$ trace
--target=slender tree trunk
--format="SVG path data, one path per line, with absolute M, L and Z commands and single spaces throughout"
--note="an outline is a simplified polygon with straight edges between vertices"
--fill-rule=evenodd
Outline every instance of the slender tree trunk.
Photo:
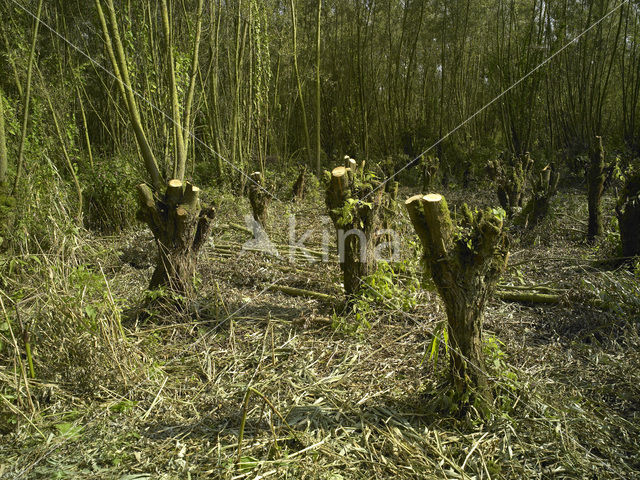
M 293 58 L 293 63 L 296 80 L 298 95 L 300 101 L 306 149 L 307 149 L 307 156 L 311 166 L 311 147 L 309 131 L 305 104 L 299 70 L 297 56 L 297 24 L 295 4 L 295 0 L 290 0 L 291 17 L 292 25 L 292 36 Z
M 321 31 L 321 18 L 322 0 L 318 0 L 317 13 L 316 49 L 316 173 L 319 179 L 322 173 L 321 154 L 321 83 L 320 79 L 321 57 L 321 43 L 320 39 Z
M 93 170 L 94 164 L 92 146 L 89 132 L 87 119 L 86 112 L 79 87 L 76 86 L 76 92 L 80 108 L 83 125 L 83 130 L 85 142 L 89 159 L 90 166 Z M 80 81 L 78 78 L 78 84 Z
M 162 190 L 163 184 L 157 162 L 147 139 L 130 80 L 126 57 L 120 36 L 113 0 L 106 0 L 111 26 L 113 34 L 109 32 L 103 13 L 100 0 L 95 1 L 103 32 L 106 50 L 111 60 L 115 78 L 126 101 L 129 116 L 144 163 L 146 169 L 151 178 L 152 184 L 156 190 Z
M 6 146 L 4 112 L 4 95 L 0 88 L 0 251 L 5 249 L 8 243 L 7 237 L 7 232 L 11 230 L 11 226 L 14 216 L 13 210 L 15 206 L 15 200 L 12 196 L 8 195 L 8 181 L 7 174 L 8 164 Z
M 26 142 L 27 131 L 29 116 L 29 106 L 31 94 L 31 84 L 36 45 L 40 21 L 43 0 L 39 0 L 31 43 L 28 63 L 27 74 L 25 89 L 25 93 L 23 99 L 23 108 L 22 125 L 20 141 L 18 148 L 17 163 L 17 170 L 12 189 L 12 195 L 15 195 L 22 174 L 24 159 L 24 149 Z
M 44 85 L 44 80 L 41 73 L 37 67 L 36 67 L 42 81 L 43 89 L 52 118 L 59 143 L 62 150 L 64 159 L 70 174 L 72 177 L 77 196 L 78 204 L 76 214 L 76 221 L 79 225 L 82 221 L 83 203 L 83 198 L 82 189 L 74 166 L 67 149 L 66 141 L 59 123 L 56 111 L 52 103 L 51 98 L 47 89 Z
M 6 143 L 5 129 L 4 108 L 4 94 L 0 88 L 0 194 L 2 193 L 2 189 L 6 186 L 7 182 L 8 160 L 7 156 Z

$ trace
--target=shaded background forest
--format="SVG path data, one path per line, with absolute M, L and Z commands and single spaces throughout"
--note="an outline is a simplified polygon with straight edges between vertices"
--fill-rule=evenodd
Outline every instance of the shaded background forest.
M 186 126 L 196 138 L 189 145 L 187 176 L 201 186 L 219 185 L 236 189 L 245 184 L 243 173 L 264 170 L 286 175 L 306 164 L 316 172 L 346 154 L 399 169 L 425 151 L 440 158 L 444 179 L 482 176 L 485 164 L 503 152 L 519 154 L 529 151 L 540 163 L 558 162 L 577 172 L 600 134 L 607 151 L 627 162 L 640 154 L 638 114 L 640 90 L 640 8 L 636 2 L 533 0 L 497 1 L 307 1 L 236 0 L 204 2 L 193 115 Z M 134 186 L 143 178 L 134 135 L 104 47 L 102 32 L 93 2 L 43 1 L 40 27 L 35 44 L 29 120 L 24 147 L 26 182 L 19 189 L 26 209 L 51 181 L 73 204 L 78 202 L 70 166 L 84 195 L 84 224 L 105 230 L 125 228 L 135 216 Z M 132 82 L 149 139 L 162 171 L 169 171 L 176 150 L 171 111 L 170 72 L 159 1 L 115 1 Z M 4 107 L 9 180 L 13 181 L 17 165 L 34 18 L 38 1 L 1 2 L 0 87 Z M 169 12 L 177 88 L 182 100 L 188 88 L 196 27 L 197 1 L 170 1 Z M 530 75 L 520 79 L 557 52 L 554 58 Z M 486 109 L 481 108 L 518 82 L 515 86 Z

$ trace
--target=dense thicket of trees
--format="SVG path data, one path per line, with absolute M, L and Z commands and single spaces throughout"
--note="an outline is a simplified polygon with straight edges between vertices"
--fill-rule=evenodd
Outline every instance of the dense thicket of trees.
M 184 164 L 185 177 L 237 186 L 244 184 L 244 174 L 274 165 L 308 164 L 314 171 L 319 161 L 325 168 L 345 153 L 374 162 L 392 156 L 398 168 L 454 129 L 461 127 L 434 148 L 444 174 L 477 171 L 502 151 L 518 156 L 530 150 L 534 158 L 582 168 L 601 135 L 608 154 L 630 159 L 640 155 L 640 43 L 640 7 L 637 2 L 617 0 L 511 0 L 487 1 L 455 0 L 215 0 L 204 2 L 199 31 L 198 0 L 113 0 L 135 100 L 148 142 L 164 178 L 173 177 L 176 157 Z M 125 214 L 104 204 L 127 204 L 109 195 L 144 177 L 143 163 L 135 157 L 149 158 L 130 123 L 130 98 L 116 80 L 96 5 L 92 2 L 53 0 L 43 3 L 40 15 L 44 23 L 36 33 L 34 18 L 40 6 L 37 0 L 1 0 L 0 5 L 0 97 L 6 99 L 3 108 L 8 166 L 3 182 L 14 183 L 23 158 L 26 173 L 52 167 L 68 180 L 70 199 L 85 191 L 85 222 L 99 224 L 95 217 L 114 216 L 110 223 L 122 222 Z M 32 36 L 35 40 L 32 69 L 30 50 Z M 538 65 L 560 51 L 555 57 L 531 74 Z M 21 129 L 27 111 L 28 129 Z M 494 104 L 479 110 L 500 95 Z

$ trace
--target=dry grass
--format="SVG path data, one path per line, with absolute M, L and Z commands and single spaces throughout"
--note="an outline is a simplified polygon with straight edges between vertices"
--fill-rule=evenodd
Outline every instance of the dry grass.
M 595 251 L 579 242 L 575 218 L 584 218 L 582 198 L 568 193 L 556 201 L 564 213 L 515 246 L 506 282 L 544 283 L 567 292 L 563 304 L 545 308 L 493 302 L 487 312 L 488 358 L 497 401 L 488 419 L 455 418 L 447 412 L 446 361 L 435 366 L 424 356 L 443 314 L 438 299 L 425 291 L 418 295 L 416 308 L 405 313 L 383 304 L 370 320 L 373 328 L 349 335 L 331 327 L 335 305 L 265 290 L 273 282 L 340 295 L 337 265 L 288 264 L 287 259 L 237 251 L 222 254 L 210 247 L 203 256 L 197 310 L 191 317 L 174 311 L 146 319 L 138 315 L 151 262 L 134 253 L 136 268 L 122 261 L 120 252 L 144 251 L 148 237 L 94 238 L 83 233 L 59 246 L 57 254 L 29 254 L 1 259 L 3 308 L 0 319 L 0 478 L 221 478 L 362 479 L 381 478 L 640 478 L 640 404 L 638 282 L 630 272 L 596 269 L 588 259 Z M 27 382 L 23 343 L 4 328 L 6 316 L 15 324 L 15 305 L 16 301 L 22 320 L 31 327 L 36 379 Z M 316 200 L 285 207 L 298 214 L 299 225 L 316 225 L 320 202 Z M 242 221 L 242 212 L 228 199 L 219 206 L 219 224 Z M 214 234 L 217 243 L 241 244 L 247 239 L 241 231 L 221 227 Z M 273 218 L 274 243 L 287 242 L 286 222 Z M 307 245 L 321 242 L 319 229 Z

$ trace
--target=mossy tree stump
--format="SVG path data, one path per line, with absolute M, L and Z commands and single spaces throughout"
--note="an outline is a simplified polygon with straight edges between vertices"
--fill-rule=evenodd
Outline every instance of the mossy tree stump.
M 541 171 L 534 185 L 531 197 L 515 220 L 515 223 L 527 228 L 532 228 L 548 215 L 550 208 L 550 204 L 551 200 L 556 193 L 560 176 L 557 167 L 550 165 L 546 165 Z
M 622 251 L 623 257 L 633 257 L 640 256 L 640 165 L 627 171 L 625 184 L 617 202 L 616 209 L 620 232 Z
M 344 288 L 348 303 L 360 291 L 363 279 L 374 272 L 376 267 L 375 255 L 375 233 L 381 222 L 380 212 L 384 190 L 378 187 L 379 183 L 369 178 L 364 171 L 362 165 L 354 171 L 354 165 L 347 158 L 346 162 L 350 167 L 340 166 L 333 169 L 326 193 L 326 204 L 328 208 L 330 217 L 336 229 L 340 264 L 343 275 Z
M 214 213 L 212 207 L 202 208 L 199 199 L 200 189 L 188 182 L 184 183 L 176 178 L 169 181 L 164 195 L 157 196 L 147 184 L 138 185 L 139 201 L 140 205 L 139 218 L 150 227 L 158 247 L 158 261 L 148 288 L 153 289 L 166 286 L 172 293 L 185 298 L 191 298 L 194 292 L 194 279 L 197 263 L 197 254 L 208 238 Z
M 308 173 L 306 165 L 304 165 L 299 175 L 293 185 L 292 190 L 292 198 L 294 202 L 304 200 L 305 195 L 306 191 L 306 181 Z
M 447 315 L 451 358 L 451 374 L 457 399 L 463 406 L 473 404 L 476 399 L 491 403 L 492 397 L 487 378 L 482 350 L 482 327 L 485 304 L 493 292 L 500 276 L 506 267 L 508 252 L 508 238 L 504 231 L 502 218 L 492 210 L 473 213 L 465 205 L 462 209 L 462 222 L 457 226 L 452 222 L 447 204 L 443 196 L 435 194 L 413 196 L 405 202 L 411 221 L 423 247 L 424 274 L 431 277 L 444 302 Z
M 267 230 L 268 212 L 268 207 L 270 202 L 271 196 L 265 187 L 265 181 L 261 172 L 257 171 L 250 175 L 251 180 L 248 188 L 249 198 L 252 209 L 253 217 L 263 230 Z
M 440 166 L 440 160 L 436 157 L 423 157 L 421 162 L 422 170 L 422 183 L 423 191 L 427 192 L 431 191 L 438 173 Z
M 601 235 L 603 230 L 601 206 L 601 199 L 604 192 L 604 188 L 606 179 L 606 172 L 605 153 L 601 136 L 596 136 L 597 143 L 591 147 L 589 164 L 586 171 L 588 208 L 588 218 L 587 241 L 594 242 L 597 236 Z
M 494 178 L 497 183 L 497 195 L 501 206 L 510 218 L 522 207 L 527 181 L 534 162 L 528 152 L 522 155 L 513 155 L 497 160 L 489 162 L 487 166 L 488 173 Z

